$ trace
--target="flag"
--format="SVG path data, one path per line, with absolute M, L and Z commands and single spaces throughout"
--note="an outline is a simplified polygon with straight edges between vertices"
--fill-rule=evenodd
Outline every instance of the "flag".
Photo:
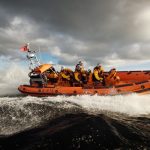
M 24 52 L 29 50 L 28 45 L 29 44 L 26 44 L 19 49 Z

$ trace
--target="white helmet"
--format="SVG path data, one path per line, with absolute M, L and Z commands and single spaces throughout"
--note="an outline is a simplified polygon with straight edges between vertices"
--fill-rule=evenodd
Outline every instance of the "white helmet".
M 97 67 L 101 67 L 102 66 L 99 62 L 97 65 Z

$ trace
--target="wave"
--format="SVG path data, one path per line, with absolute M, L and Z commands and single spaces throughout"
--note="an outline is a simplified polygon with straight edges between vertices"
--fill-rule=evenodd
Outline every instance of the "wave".
M 117 119 L 103 114 L 95 115 L 84 113 L 80 113 L 76 114 L 69 114 L 63 115 L 52 120 L 48 121 L 44 124 L 38 127 L 26 130 L 22 132 L 9 136 L 0 136 L 0 144 L 2 149 L 49 149 L 90 149 L 144 149 L 148 150 L 150 146 L 149 142 L 150 140 L 149 131 L 149 119 L 142 117 L 135 118 L 127 117 L 129 118 L 122 117 L 122 119 Z
M 25 129 L 37 126 L 47 121 L 61 116 L 65 114 L 71 114 L 86 113 L 94 115 L 100 114 L 104 114 L 113 117 L 117 117 L 126 115 L 132 117 L 136 117 L 145 116 L 149 117 L 150 111 L 150 104 L 149 95 L 143 96 L 139 96 L 135 94 L 130 95 L 122 96 L 96 96 L 98 95 L 91 96 L 87 95 L 79 96 L 68 96 L 70 97 L 63 96 L 49 97 L 41 98 L 28 96 L 26 97 L 0 97 L 0 112 L 1 116 L 0 125 L 0 134 L 10 134 L 18 132 Z

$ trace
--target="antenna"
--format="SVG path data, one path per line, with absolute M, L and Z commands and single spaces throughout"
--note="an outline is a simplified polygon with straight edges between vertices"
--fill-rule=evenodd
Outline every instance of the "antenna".
M 43 60 L 42 59 L 41 53 L 41 49 L 39 45 L 39 51 L 37 52 L 39 52 L 38 56 L 39 54 L 39 61 Z

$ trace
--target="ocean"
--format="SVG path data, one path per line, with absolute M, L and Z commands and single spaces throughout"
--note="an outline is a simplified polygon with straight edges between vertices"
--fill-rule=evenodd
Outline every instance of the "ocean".
M 150 95 L 143 95 L 139 96 L 135 94 L 120 96 L 122 95 L 113 96 L 100 96 L 96 95 L 70 96 L 42 97 L 20 96 L 22 95 L 12 96 L 0 96 L 0 149 L 5 150 L 38 150 L 40 149 L 45 150 L 68 149 L 92 149 L 90 150 L 99 149 L 138 149 L 145 150 L 150 149 Z

